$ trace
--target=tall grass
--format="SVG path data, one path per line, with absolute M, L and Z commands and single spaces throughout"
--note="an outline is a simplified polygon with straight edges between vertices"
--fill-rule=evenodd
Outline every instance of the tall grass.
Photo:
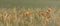
M 60 11 L 59 13 L 60 9 L 55 8 L 51 8 L 51 10 L 49 14 L 46 14 L 46 10 L 49 8 L 19 8 L 13 7 L 15 8 L 1 8 L 0 11 L 0 26 L 60 26 L 59 23 L 60 25 L 60 18 L 59 20 L 60 15 Z M 41 11 L 43 11 L 43 15 L 41 16 L 40 17 L 41 13 L 40 15 Z M 56 11 L 57 10 L 59 11 Z

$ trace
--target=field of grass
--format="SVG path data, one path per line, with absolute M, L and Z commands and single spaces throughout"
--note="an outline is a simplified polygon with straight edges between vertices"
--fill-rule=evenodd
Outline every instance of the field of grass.
M 50 12 L 49 13 L 45 11 L 48 9 L 49 9 L 49 7 L 43 8 L 24 8 L 26 7 L 19 8 L 13 7 L 15 8 L 0 8 L 0 26 L 60 26 L 60 17 L 59 19 L 60 15 L 60 9 L 58 8 L 51 8 Z
M 0 26 L 60 26 L 60 17 L 59 19 L 60 15 L 60 0 L 0 0 Z

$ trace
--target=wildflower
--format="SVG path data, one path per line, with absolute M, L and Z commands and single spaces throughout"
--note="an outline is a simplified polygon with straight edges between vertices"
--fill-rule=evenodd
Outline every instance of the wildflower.
M 29 15 L 29 12 L 26 12 L 22 15 L 27 16 Z
M 41 11 L 39 14 L 39 16 L 43 16 L 43 12 Z
M 51 8 L 49 8 L 46 10 L 46 14 L 49 14 L 51 12 Z
M 30 12 L 26 12 L 22 15 L 27 16 L 33 13 L 31 12 L 33 11 L 28 11 Z

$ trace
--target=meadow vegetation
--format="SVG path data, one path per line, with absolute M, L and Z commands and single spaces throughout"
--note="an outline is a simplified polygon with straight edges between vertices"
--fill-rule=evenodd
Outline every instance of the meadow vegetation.
M 21 8 L 17 8 L 16 7 L 12 8 L 0 8 L 0 26 L 60 26 L 60 18 L 59 20 L 60 14 L 60 9 L 47 7 L 48 8 L 23 8 L 25 7 Z

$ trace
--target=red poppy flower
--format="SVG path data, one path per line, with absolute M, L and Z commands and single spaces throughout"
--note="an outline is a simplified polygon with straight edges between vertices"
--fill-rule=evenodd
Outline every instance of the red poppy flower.
M 29 12 L 26 12 L 22 15 L 27 16 L 29 15 Z
M 46 14 L 49 14 L 51 12 L 51 8 L 49 8 L 46 10 Z

